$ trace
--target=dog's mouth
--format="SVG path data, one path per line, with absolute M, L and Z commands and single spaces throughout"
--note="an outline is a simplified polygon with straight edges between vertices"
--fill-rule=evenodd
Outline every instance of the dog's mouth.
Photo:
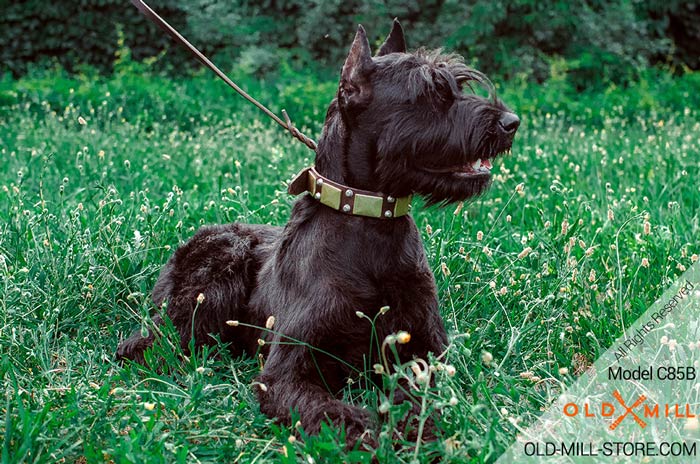
M 461 177 L 469 177 L 486 175 L 490 175 L 492 167 L 491 159 L 487 158 L 482 159 L 480 158 L 470 164 L 459 165 L 443 168 L 424 168 L 424 170 L 432 174 L 452 174 Z
M 507 149 L 494 155 L 487 157 L 480 158 L 475 161 L 470 163 L 454 165 L 446 167 L 423 167 L 422 170 L 435 175 L 452 175 L 461 179 L 465 179 L 477 177 L 490 176 L 493 167 L 492 160 L 502 155 L 510 152 L 510 147 Z

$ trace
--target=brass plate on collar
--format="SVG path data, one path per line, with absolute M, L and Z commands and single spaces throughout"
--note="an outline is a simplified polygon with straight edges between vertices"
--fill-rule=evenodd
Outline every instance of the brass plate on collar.
M 356 194 L 354 205 L 353 214 L 378 218 L 382 216 L 382 207 L 383 201 L 381 197 L 373 197 L 360 194 Z

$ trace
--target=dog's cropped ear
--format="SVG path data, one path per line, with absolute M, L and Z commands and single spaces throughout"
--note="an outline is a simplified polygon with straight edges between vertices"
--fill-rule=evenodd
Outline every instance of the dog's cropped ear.
M 403 28 L 402 27 L 397 18 L 395 18 L 393 22 L 392 29 L 385 41 L 378 50 L 376 56 L 381 56 L 393 53 L 406 53 L 406 46 Z
M 351 106 L 364 104 L 368 103 L 371 97 L 371 85 L 370 76 L 375 67 L 371 54 L 370 47 L 364 28 L 360 25 L 358 29 L 347 58 L 341 72 L 341 79 L 339 91 L 339 95 L 340 103 L 346 106 Z

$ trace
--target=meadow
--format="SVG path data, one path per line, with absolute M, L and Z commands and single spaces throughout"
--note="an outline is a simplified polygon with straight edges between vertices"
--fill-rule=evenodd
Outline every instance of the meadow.
M 148 66 L 124 59 L 110 78 L 87 70 L 76 76 L 59 70 L 37 71 L 17 80 L 6 76 L 0 80 L 0 289 L 0 455 L 2 462 L 368 462 L 370 453 L 344 450 L 338 443 L 339 430 L 326 429 L 318 437 L 294 438 L 294 430 L 274 424 L 259 412 L 252 384 L 260 368 L 256 360 L 231 358 L 223 345 L 185 357 L 171 328 L 167 328 L 148 367 L 114 362 L 116 344 L 134 329 L 148 330 L 154 310 L 148 295 L 158 273 L 172 252 L 202 225 L 237 221 L 284 225 L 294 199 L 285 193 L 285 182 L 314 160 L 311 153 L 208 74 L 176 79 L 149 72 Z M 460 205 L 427 208 L 414 200 L 413 216 L 419 227 L 438 283 L 442 311 L 452 342 L 434 372 L 435 386 L 419 393 L 424 416 L 440 409 L 441 440 L 419 445 L 397 442 L 387 426 L 381 435 L 378 455 L 383 462 L 428 462 L 439 456 L 446 462 L 492 462 L 536 416 L 622 333 L 700 254 L 700 75 L 648 71 L 627 86 L 607 85 L 578 93 L 554 77 L 542 85 L 517 78 L 499 85 L 499 95 L 522 117 L 511 155 L 495 162 L 493 187 L 479 199 Z M 242 80 L 243 86 L 277 111 L 285 107 L 302 131 L 317 139 L 326 107 L 336 91 L 334 79 L 283 72 L 273 81 Z M 346 399 L 376 409 L 383 397 L 371 389 L 349 384 Z M 401 407 L 390 407 L 387 416 L 400 417 Z

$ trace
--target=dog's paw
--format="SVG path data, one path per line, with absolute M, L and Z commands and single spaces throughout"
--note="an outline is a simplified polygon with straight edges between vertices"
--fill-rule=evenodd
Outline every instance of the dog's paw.
M 142 337 L 138 332 L 129 338 L 120 343 L 115 356 L 117 361 L 121 361 L 130 360 L 138 363 L 143 364 L 144 360 L 144 353 L 152 344 L 152 339 Z
M 360 448 L 368 448 L 375 449 L 378 445 L 375 434 L 376 424 L 372 414 L 366 410 L 358 407 L 351 406 L 341 402 L 337 402 L 334 406 L 325 412 L 325 420 L 335 426 L 344 428 L 345 432 L 345 440 L 348 448 L 354 448 L 359 444 Z

